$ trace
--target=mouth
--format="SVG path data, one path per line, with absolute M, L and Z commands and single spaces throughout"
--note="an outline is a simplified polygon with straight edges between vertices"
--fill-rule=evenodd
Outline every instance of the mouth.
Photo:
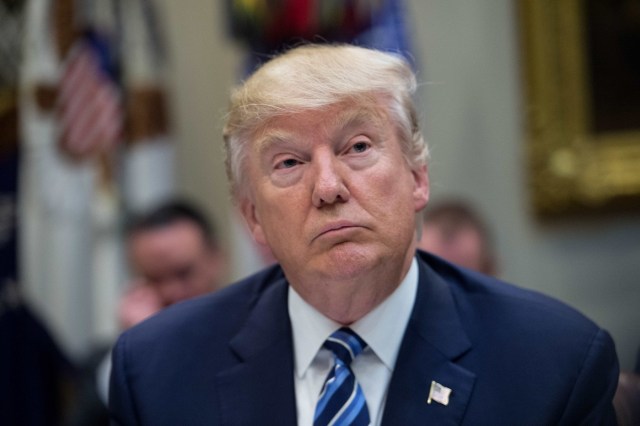
M 352 230 L 357 229 L 362 227 L 360 226 L 348 221 L 341 221 L 337 222 L 331 223 L 321 228 L 317 235 L 311 240 L 313 241 L 324 236 L 339 235 Z

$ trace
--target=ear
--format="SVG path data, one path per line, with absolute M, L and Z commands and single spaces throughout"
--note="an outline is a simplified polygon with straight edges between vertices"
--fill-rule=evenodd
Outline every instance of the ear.
M 256 211 L 255 204 L 246 196 L 240 203 L 241 212 L 254 239 L 260 244 L 267 245 L 267 241 L 260 222 L 259 217 Z
M 429 199 L 430 191 L 429 179 L 428 175 L 427 166 L 425 165 L 417 169 L 414 169 L 412 172 L 414 180 L 414 192 L 413 190 L 414 206 L 415 212 L 422 210 L 426 205 Z

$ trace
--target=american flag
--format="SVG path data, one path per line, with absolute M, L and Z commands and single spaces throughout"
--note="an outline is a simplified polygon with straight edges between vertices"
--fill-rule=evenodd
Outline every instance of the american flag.
M 94 33 L 88 33 L 77 41 L 66 58 L 58 98 L 58 106 L 60 130 L 60 148 L 72 158 L 81 159 L 93 157 L 112 150 L 121 139 L 123 126 L 123 112 L 120 90 L 115 79 L 115 75 L 109 53 L 109 44 Z
M 449 404 L 450 396 L 453 390 L 434 381 L 432 381 L 430 389 L 429 396 L 427 402 L 429 405 L 433 401 L 441 404 L 446 406 Z

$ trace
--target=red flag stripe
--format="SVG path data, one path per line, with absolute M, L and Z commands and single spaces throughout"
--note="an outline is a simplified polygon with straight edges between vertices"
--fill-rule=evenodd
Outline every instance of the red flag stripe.
M 112 149 L 120 139 L 122 129 L 123 115 L 119 92 L 116 85 L 100 68 L 96 54 L 90 45 L 81 40 L 70 56 L 62 78 L 59 101 L 59 106 L 61 133 L 61 147 L 75 157 L 88 157 Z

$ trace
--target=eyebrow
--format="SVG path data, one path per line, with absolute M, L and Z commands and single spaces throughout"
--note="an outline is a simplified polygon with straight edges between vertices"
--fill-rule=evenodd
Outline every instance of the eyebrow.
M 292 133 L 279 129 L 269 129 L 262 132 L 255 140 L 255 144 L 258 148 L 258 152 L 261 153 L 268 151 L 272 146 L 280 144 L 290 144 L 294 137 Z

